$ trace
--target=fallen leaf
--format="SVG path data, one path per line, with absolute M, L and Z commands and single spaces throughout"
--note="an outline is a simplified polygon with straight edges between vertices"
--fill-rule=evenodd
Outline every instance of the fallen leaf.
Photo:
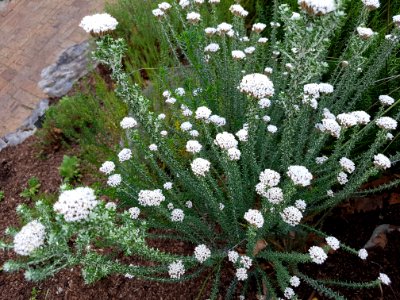
M 400 226 L 396 226 L 388 224 L 384 224 L 377 226 L 374 230 L 370 238 L 364 246 L 365 249 L 369 249 L 371 248 L 378 247 L 385 248 L 387 244 L 387 233 L 389 233 L 396 230 L 400 231 Z
M 253 251 L 253 256 L 255 256 L 261 251 L 266 248 L 266 246 L 269 244 L 264 240 L 258 240 L 256 243 L 256 244 Z

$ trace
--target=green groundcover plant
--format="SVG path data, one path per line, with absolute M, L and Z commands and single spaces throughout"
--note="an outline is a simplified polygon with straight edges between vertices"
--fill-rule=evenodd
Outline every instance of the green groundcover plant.
M 97 38 L 96 59 L 111 69 L 117 95 L 129 107 L 129 115 L 121 120 L 120 125 L 125 131 L 119 153 L 99 168 L 106 175 L 109 192 L 121 203 L 99 201 L 99 193 L 88 187 L 64 187 L 56 203 L 37 201 L 34 209 L 19 205 L 18 210 L 26 224 L 21 230 L 9 229 L 13 242 L 2 247 L 13 249 L 22 258 L 5 263 L 4 271 L 24 269 L 27 280 L 40 280 L 64 268 L 80 265 L 85 282 L 90 283 L 111 274 L 168 282 L 177 282 L 197 277 L 206 270 L 212 270 L 214 278 L 208 297 L 215 300 L 219 295 L 221 270 L 228 265 L 236 270 L 226 294 L 228 299 L 238 292 L 243 299 L 252 283 L 260 297 L 266 299 L 297 299 L 295 289 L 301 284 L 307 284 L 332 299 L 345 299 L 335 287 L 356 288 L 377 287 L 391 282 L 384 270 L 372 281 L 347 282 L 345 278 L 317 279 L 304 274 L 298 267 L 305 263 L 323 264 L 331 251 L 342 250 L 354 254 L 356 259 L 367 259 L 369 253 L 364 249 L 356 249 L 321 231 L 315 226 L 320 214 L 348 198 L 369 179 L 398 161 L 400 154 L 382 153 L 392 141 L 399 117 L 398 100 L 382 94 L 368 111 L 357 110 L 365 94 L 373 86 L 390 55 L 399 48 L 400 15 L 393 16 L 390 33 L 382 36 L 365 26 L 370 10 L 379 9 L 379 1 L 363 0 L 357 23 L 338 61 L 330 62 L 327 56 L 332 38 L 344 23 L 346 1 L 298 0 L 299 11 L 293 11 L 283 3 L 275 0 L 270 36 L 262 36 L 267 24 L 255 23 L 248 29 L 243 24 L 248 11 L 238 4 L 231 5 L 232 23 L 218 23 L 215 13 L 219 0 L 182 0 L 177 3 L 161 3 L 152 12 L 175 63 L 174 67 L 159 71 L 165 77 L 181 73 L 179 84 L 159 92 L 166 99 L 161 111 L 151 111 L 151 102 L 143 96 L 139 86 L 130 81 L 122 62 L 126 48 L 125 40 L 112 38 L 107 34 L 116 28 L 117 21 L 107 14 L 84 17 L 80 26 Z M 147 244 L 146 238 L 186 242 L 193 247 L 193 255 L 182 255 L 154 249 Z M 152 264 L 126 264 L 117 257 L 120 253 Z M 317 234 L 322 239 L 306 249 L 305 239 L 308 233 Z M 365 192 L 376 192 L 395 185 L 400 181 L 394 181 Z M 336 63 L 334 71 L 328 75 L 329 63 Z M 272 266 L 274 272 L 265 272 L 265 264 Z M 372 141 L 367 147 L 362 143 L 365 139 Z

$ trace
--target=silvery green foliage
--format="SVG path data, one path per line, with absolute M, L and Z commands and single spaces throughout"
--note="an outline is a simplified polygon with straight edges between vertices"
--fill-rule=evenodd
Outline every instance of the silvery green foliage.
M 128 274 L 140 278 L 167 281 L 185 280 L 197 276 L 206 268 L 213 268 L 215 279 L 210 298 L 217 299 L 221 266 L 227 261 L 236 269 L 227 297 L 231 297 L 237 287 L 246 287 L 249 280 L 267 288 L 258 292 L 269 298 L 295 297 L 295 287 L 305 283 L 331 298 L 344 299 L 328 286 L 371 287 L 390 282 L 385 276 L 370 282 L 348 283 L 341 277 L 327 282 L 312 278 L 299 271 L 298 265 L 304 263 L 324 264 L 330 250 L 342 249 L 366 259 L 368 255 L 364 248 L 358 251 L 323 233 L 304 221 L 307 217 L 333 207 L 350 196 L 372 176 L 394 164 L 400 155 L 382 154 L 390 141 L 389 134 L 397 128 L 399 100 L 369 112 L 357 110 L 358 104 L 367 90 L 372 86 L 385 62 L 392 52 L 398 48 L 399 28 L 394 26 L 390 38 L 382 39 L 376 34 L 359 36 L 356 28 L 329 79 L 322 81 L 328 69 L 327 55 L 331 39 L 345 21 L 343 1 L 330 1 L 325 7 L 317 1 L 299 1 L 300 10 L 294 13 L 285 5 L 274 4 L 274 14 L 268 38 L 261 35 L 266 28 L 265 24 L 256 23 L 249 32 L 244 26 L 245 10 L 239 6 L 231 7 L 232 23 L 217 22 L 216 7 L 219 1 L 181 1 L 170 5 L 162 4 L 152 12 L 160 24 L 160 31 L 176 60 L 176 65 L 184 74 L 176 86 L 166 86 L 161 97 L 165 102 L 162 112 L 150 110 L 150 101 L 143 96 L 138 86 L 131 83 L 123 68 L 122 59 L 126 49 L 124 41 L 106 36 L 98 39 L 95 57 L 111 69 L 118 96 L 128 104 L 132 126 L 120 125 L 126 128 L 125 148 L 130 149 L 129 156 L 116 154 L 114 159 L 103 164 L 99 171 L 109 175 L 108 182 L 120 199 L 130 207 L 124 212 L 100 201 L 87 218 L 80 222 L 68 222 L 49 205 L 38 203 L 39 221 L 46 227 L 46 242 L 37 250 L 32 252 L 29 263 L 8 262 L 6 270 L 25 268 L 29 279 L 40 279 L 64 267 L 82 264 L 86 281 L 90 282 L 112 273 Z M 145 237 L 184 241 L 193 245 L 193 254 L 188 256 L 166 253 L 150 248 L 145 242 Z M 157 267 L 128 266 L 101 254 L 96 249 L 104 246 L 157 263 Z M 325 246 L 312 245 L 307 252 L 289 245 L 285 240 L 299 237 L 311 231 L 327 241 Z M 361 9 L 357 27 L 364 26 L 370 7 Z M 269 262 L 276 270 L 272 276 L 264 272 L 260 261 Z M 368 136 L 372 144 L 360 149 L 358 144 Z M 157 233 L 149 233 L 148 229 L 158 229 Z M 44 267 L 32 268 L 40 262 Z M 380 187 L 387 188 L 396 182 Z

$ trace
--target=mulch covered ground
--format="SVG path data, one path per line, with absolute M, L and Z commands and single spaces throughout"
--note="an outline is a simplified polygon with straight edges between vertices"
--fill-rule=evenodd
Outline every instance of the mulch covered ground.
M 78 268 L 73 268 L 59 273 L 54 277 L 39 283 L 33 283 L 25 281 L 22 273 L 10 273 L 0 272 L 0 299 L 30 299 L 34 288 L 38 291 L 37 299 L 147 299 L 206 299 L 209 292 L 209 284 L 205 287 L 203 295 L 197 298 L 204 280 L 210 274 L 206 272 L 199 279 L 177 284 L 169 284 L 154 282 L 146 282 L 121 276 L 112 276 L 89 286 L 84 284 Z M 36 176 L 41 182 L 40 192 L 53 193 L 58 191 L 61 180 L 57 169 L 61 163 L 64 154 L 72 154 L 78 150 L 73 147 L 67 151 L 63 150 L 47 154 L 45 158 L 39 155 L 40 151 L 36 145 L 37 137 L 32 137 L 17 147 L 9 148 L 0 152 L 0 190 L 5 191 L 5 198 L 0 204 L 0 237 L 8 226 L 18 226 L 18 220 L 15 209 L 19 203 L 29 203 L 29 201 L 19 196 L 29 178 Z M 387 235 L 387 245 L 383 248 L 378 247 L 369 251 L 368 259 L 363 261 L 340 250 L 330 255 L 327 261 L 321 266 L 311 264 L 303 267 L 303 271 L 315 278 L 345 279 L 351 281 L 375 280 L 380 272 L 388 274 L 393 284 L 389 287 L 357 291 L 341 289 L 348 299 L 400 299 L 400 231 L 395 231 Z M 357 248 L 362 248 L 375 228 L 381 224 L 400 225 L 400 204 L 396 204 L 400 194 L 399 190 L 393 190 L 373 197 L 365 198 L 363 203 L 351 202 L 347 207 L 334 210 L 323 225 L 326 231 L 348 245 Z M 302 299 L 326 299 L 302 283 L 301 289 L 296 289 Z M 225 268 L 222 282 L 225 290 L 233 275 L 233 271 Z M 178 244 L 167 245 L 169 249 L 173 248 L 178 252 L 192 251 L 188 245 Z M 0 265 L 15 255 L 11 252 L 0 252 Z M 151 243 L 161 250 L 166 248 L 165 241 Z M 84 177 L 83 182 L 92 180 Z M 374 203 L 378 205 L 366 205 L 365 203 Z M 248 299 L 255 299 L 254 295 Z

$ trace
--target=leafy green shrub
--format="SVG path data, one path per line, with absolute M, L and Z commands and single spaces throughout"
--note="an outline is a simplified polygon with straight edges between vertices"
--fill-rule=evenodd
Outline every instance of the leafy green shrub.
M 79 181 L 82 175 L 81 175 L 79 167 L 80 167 L 79 160 L 76 156 L 72 156 L 72 157 L 65 155 L 64 154 L 63 160 L 59 168 L 59 172 L 65 183 L 72 183 L 75 181 Z
M 12 246 L 19 255 L 29 256 L 24 260 L 10 261 L 3 266 L 6 271 L 25 269 L 27 279 L 40 280 L 64 268 L 80 264 L 85 281 L 90 283 L 111 274 L 118 273 L 143 279 L 176 282 L 198 277 L 205 270 L 213 270 L 213 285 L 207 296 L 212 299 L 219 298 L 221 270 L 228 263 L 236 270 L 226 293 L 227 300 L 237 293 L 245 295 L 252 283 L 262 298 L 277 299 L 279 294 L 288 299 L 296 297 L 293 289 L 300 284 L 308 284 L 322 294 L 334 299 L 345 298 L 332 287 L 368 288 L 390 283 L 390 279 L 381 272 L 374 281 L 350 283 L 344 277 L 326 281 L 310 277 L 299 270 L 299 266 L 305 263 L 323 264 L 331 251 L 341 249 L 366 260 L 368 254 L 365 249 L 356 250 L 358 245 L 345 245 L 332 236 L 320 231 L 313 221 L 320 221 L 318 215 L 334 207 L 357 191 L 364 182 L 398 161 L 400 154 L 382 153 L 390 141 L 400 115 L 398 107 L 399 101 L 387 95 L 379 95 L 375 106 L 364 112 L 357 108 L 374 85 L 391 54 L 399 48 L 400 28 L 396 25 L 391 26 L 391 36 L 383 38 L 364 27 L 370 12 L 366 6 L 361 9 L 355 26 L 331 73 L 328 62 L 332 39 L 346 21 L 341 0 L 334 9 L 332 1 L 311 5 L 309 1 L 303 1 L 300 12 L 294 12 L 286 5 L 274 5 L 270 42 L 260 36 L 266 24 L 257 24 L 248 31 L 242 17 L 247 13 L 239 6 L 231 6 L 232 24 L 213 24 L 213 29 L 207 29 L 202 19 L 216 20 L 217 12 L 213 3 L 198 5 L 190 1 L 180 1 L 190 7 L 185 9 L 174 3 L 171 7 L 165 3 L 152 12 L 158 19 L 163 38 L 182 73 L 179 85 L 165 86 L 163 113 L 152 112 L 150 100 L 144 97 L 138 84 L 133 84 L 121 61 L 128 48 L 123 39 L 114 39 L 105 34 L 97 40 L 96 60 L 112 69 L 116 95 L 129 107 L 129 116 L 117 121 L 126 133 L 117 158 L 103 163 L 99 170 L 108 176 L 107 182 L 127 210 L 119 211 L 115 203 L 99 201 L 93 189 L 82 187 L 63 191 L 54 206 L 38 201 L 35 209 L 40 217 L 33 217 L 31 209 L 18 209 L 27 224 L 14 237 Z M 149 246 L 145 237 L 187 242 L 193 249 L 193 256 L 160 251 Z M 141 257 L 152 264 L 127 265 L 117 258 L 121 251 L 127 256 Z M 310 232 L 318 235 L 311 246 L 305 243 L 304 238 Z M 368 192 L 384 189 L 400 182 L 394 181 Z M 107 248 L 116 255 L 104 255 L 98 248 Z M 265 263 L 273 267 L 273 272 L 264 272 Z M 367 147 L 362 143 L 367 137 L 372 141 Z
M 31 199 L 38 193 L 40 188 L 41 184 L 38 178 L 34 177 L 31 177 L 28 181 L 27 183 L 28 187 L 21 192 L 20 195 L 21 197 Z

